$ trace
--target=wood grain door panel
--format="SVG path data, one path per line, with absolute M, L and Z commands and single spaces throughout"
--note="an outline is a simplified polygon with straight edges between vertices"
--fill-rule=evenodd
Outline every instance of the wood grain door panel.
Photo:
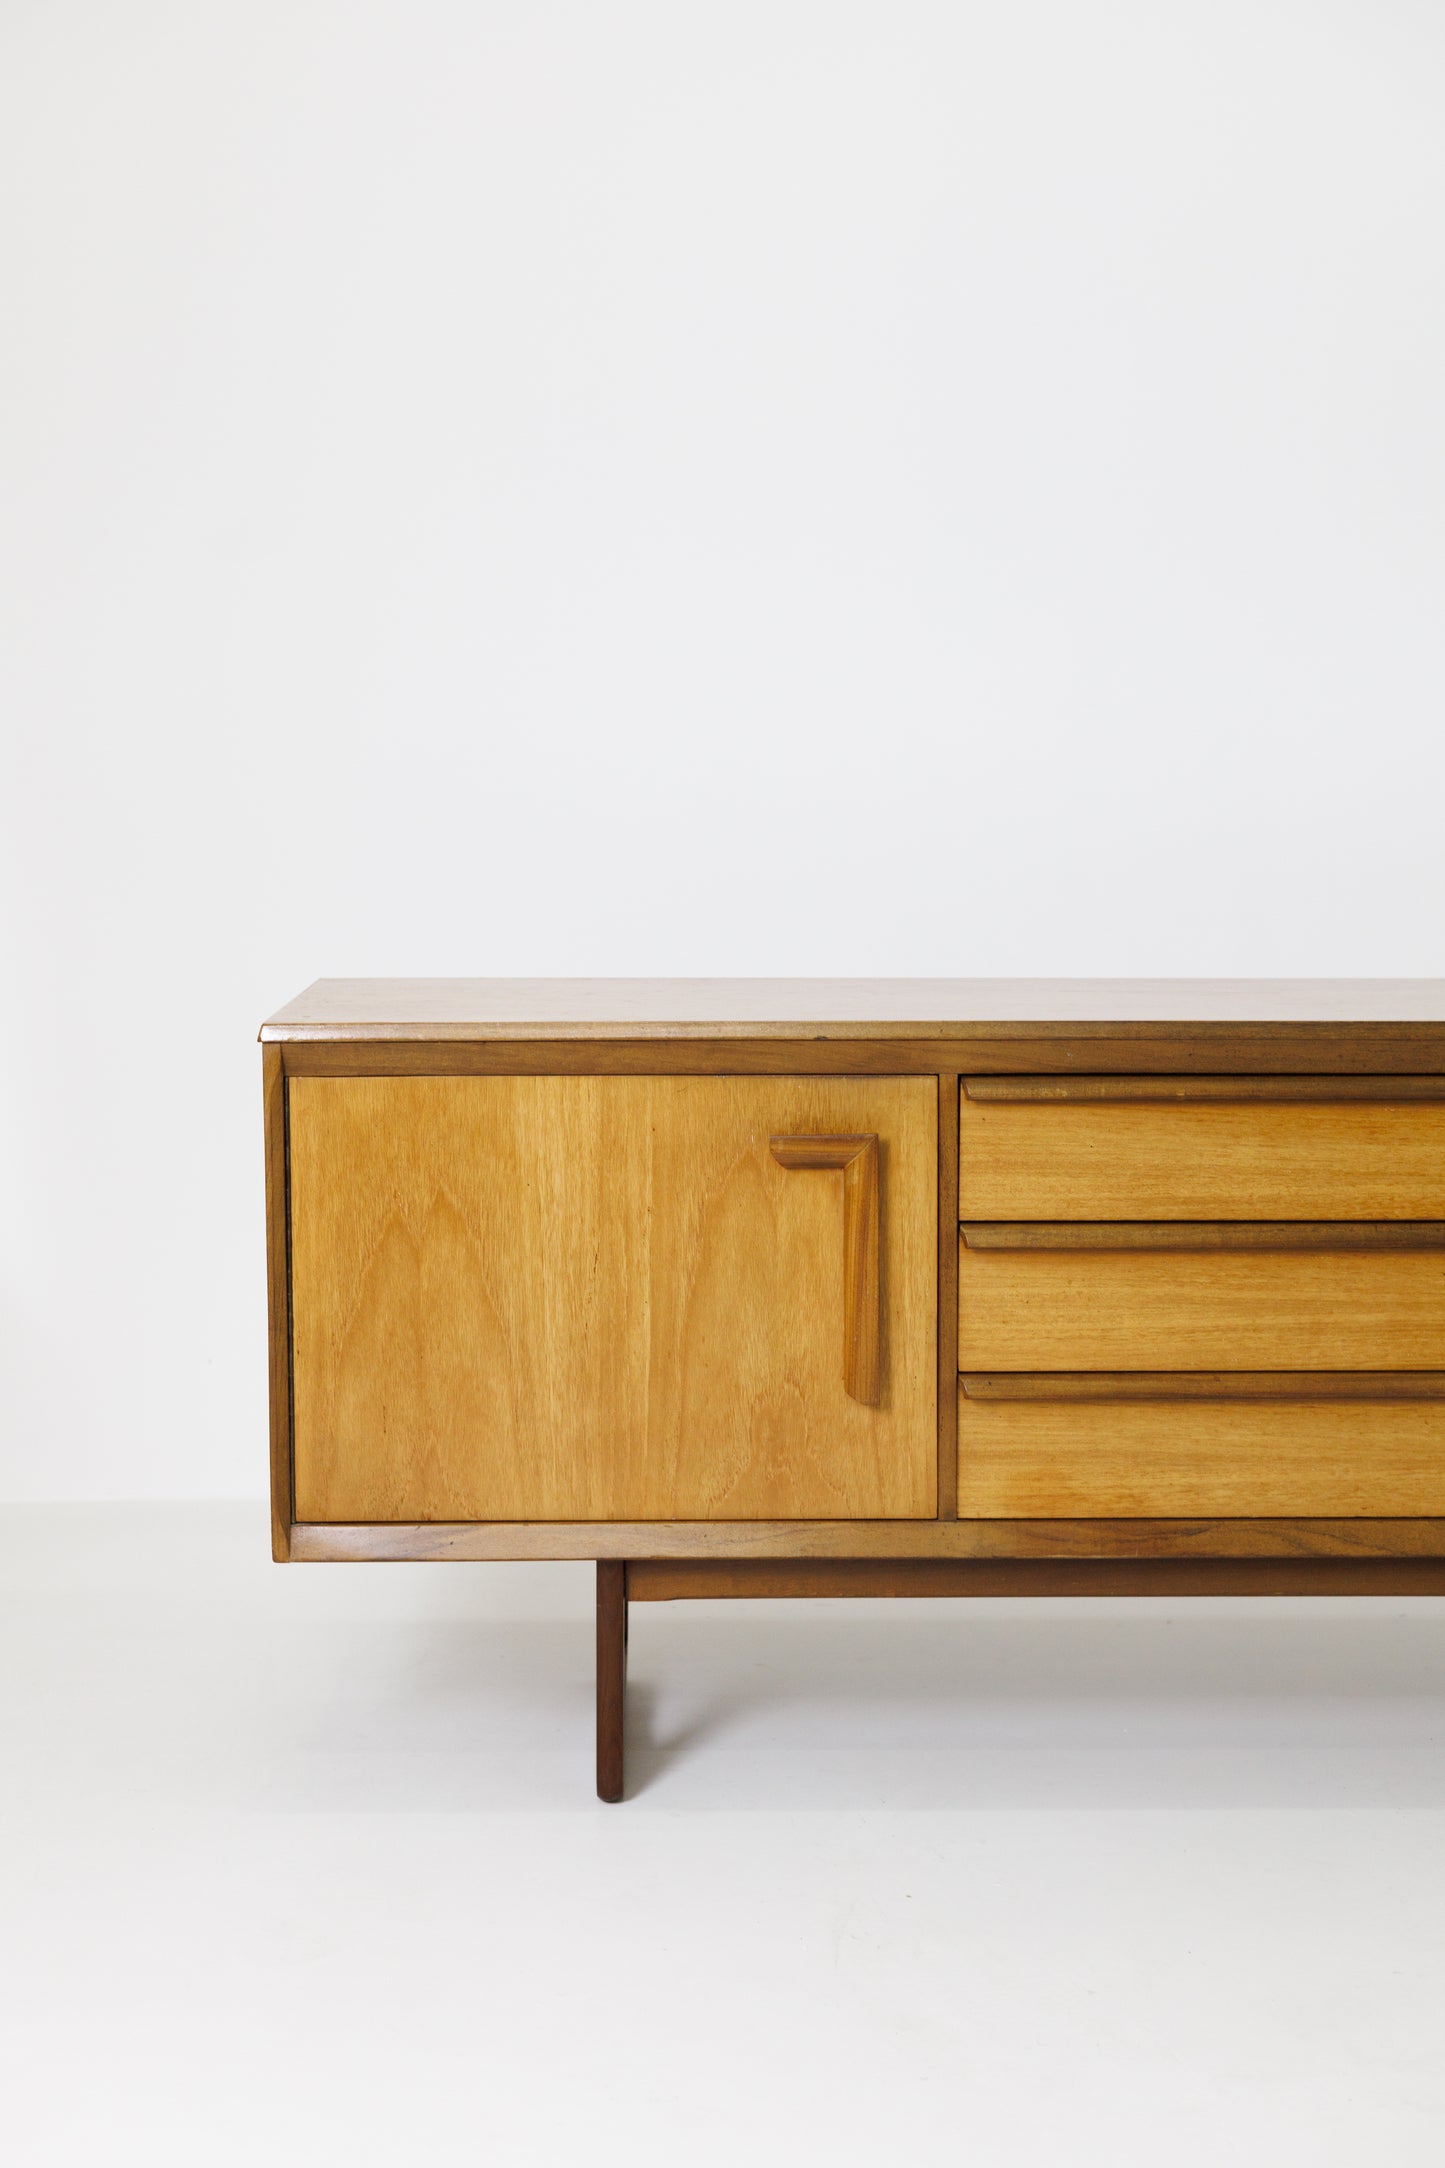
M 936 1081 L 930 1078 L 507 1077 L 293 1078 L 288 1089 L 296 1516 L 304 1521 L 907 1518 L 936 1512 Z M 788 1171 L 769 1151 L 776 1133 L 877 1135 L 880 1173 L 881 1364 L 877 1406 L 860 1404 L 844 1387 L 844 1180 L 838 1173 Z
M 959 1517 L 1006 1519 L 1417 1516 L 1445 1515 L 1445 1402 L 1317 1400 L 981 1401 L 960 1394 L 958 1439 Z
M 1445 1251 L 974 1250 L 959 1244 L 959 1366 L 974 1371 L 1364 1370 L 1435 1369 L 1445 1366 Z
M 1299 1220 L 1445 1217 L 1445 1104 L 1138 1103 L 976 1102 L 964 1092 L 960 1104 L 960 1217 L 981 1220 Z

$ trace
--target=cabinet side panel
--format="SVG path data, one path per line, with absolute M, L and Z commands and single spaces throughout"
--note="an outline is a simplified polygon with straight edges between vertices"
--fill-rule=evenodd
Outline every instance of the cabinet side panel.
M 286 1084 L 280 1046 L 263 1047 L 263 1117 L 264 1121 L 270 1437 L 270 1481 L 273 1557 L 282 1563 L 290 1557 L 290 1531 L 294 1516 L 291 1423 L 291 1359 L 289 1301 L 286 1106 Z

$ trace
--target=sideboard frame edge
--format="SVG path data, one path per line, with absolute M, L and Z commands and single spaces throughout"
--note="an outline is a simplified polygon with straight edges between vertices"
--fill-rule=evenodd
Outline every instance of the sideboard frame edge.
M 279 1560 L 496 1559 L 674 1557 L 965 1557 L 1032 1561 L 1048 1556 L 1130 1559 L 1165 1556 L 1445 1557 L 1445 1520 L 959 1523 L 957 1514 L 957 1424 L 956 1179 L 959 1079 L 962 1074 L 1152 1073 L 1413 1074 L 1445 1069 L 1445 1025 L 1309 1025 L 1116 1026 L 1033 1037 L 1028 1026 L 988 1040 L 840 1040 L 806 1035 L 752 1040 L 269 1040 L 262 1043 L 265 1114 L 273 1557 Z M 498 1524 L 303 1524 L 294 1518 L 287 1085 L 290 1076 L 510 1075 L 931 1075 L 937 1079 L 939 1128 L 937 1501 L 935 1517 L 907 1522 L 602 1524 Z
M 273 1560 L 284 1563 L 291 1559 L 294 1518 L 290 1258 L 289 1167 L 287 1112 L 287 1068 L 280 1047 L 263 1045 L 263 1069 L 268 1327 L 268 1378 L 270 1445 L 270 1493 Z
M 958 1220 L 960 1127 L 960 1076 L 956 1070 L 941 1070 L 937 1080 L 938 1137 L 936 1163 L 938 1182 L 938 1266 L 936 1279 L 938 1370 L 936 1519 L 954 1523 L 958 1516 L 958 1457 L 959 1395 L 957 1386 L 960 1333 L 957 1289 L 959 1266 L 957 1230 Z
M 1270 1558 L 1033 1559 L 1004 1561 L 983 1559 L 895 1560 L 633 1560 L 624 1567 L 629 1602 L 730 1599 L 1079 1597 L 1360 1596 L 1445 1596 L 1445 1558 L 1290 1557 Z
M 948 1521 L 472 1523 L 298 1523 L 292 1529 L 292 1557 L 315 1562 L 392 1561 L 557 1561 L 677 1559 L 710 1560 L 976 1559 L 1005 1565 L 1046 1559 L 1141 1561 L 1160 1558 L 1445 1558 L 1445 1518 L 1359 1518 L 1355 1519 Z
M 280 1049 L 286 1074 L 324 1076 L 539 1074 L 934 1074 L 1023 1075 L 1108 1074 L 1413 1075 L 1445 1072 L 1445 1024 L 1318 1023 L 1000 1027 L 982 1035 L 940 1033 L 936 1038 L 835 1037 L 799 1030 L 786 1036 L 732 1037 L 459 1038 L 289 1039 L 263 1042 Z

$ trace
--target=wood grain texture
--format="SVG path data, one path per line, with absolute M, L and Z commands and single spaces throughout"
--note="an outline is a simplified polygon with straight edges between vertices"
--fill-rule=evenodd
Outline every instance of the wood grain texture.
M 297 1512 L 303 1521 L 580 1521 L 932 1515 L 936 1507 L 935 1080 L 705 1078 L 291 1079 L 290 1117 Z M 780 1132 L 876 1133 L 881 1138 L 883 1365 L 879 1407 L 863 1407 L 844 1392 L 837 1352 L 843 1285 L 842 1203 L 836 1185 L 796 1180 L 774 1162 L 767 1139 Z
M 851 1037 L 798 1026 L 755 1037 L 706 1032 L 689 1038 L 664 1029 L 652 1038 L 624 1032 L 534 1034 L 531 1026 L 482 1038 L 458 1031 L 406 1036 L 392 1029 L 336 1034 L 317 1027 L 273 1034 L 266 1042 L 281 1045 L 286 1075 L 328 1076 L 617 1073 L 622 1074 L 706 1073 L 883 1075 L 970 1071 L 978 1075 L 1101 1073 L 1324 1075 L 1436 1074 L 1445 1066 L 1445 1023 L 1203 1023 L 1190 1025 L 1104 1024 L 975 1025 L 910 1037 Z
M 960 1101 L 960 1216 L 967 1221 L 1260 1220 L 1445 1219 L 1445 1103 L 1118 1102 L 992 1101 L 969 1096 Z
M 599 1799 L 607 1803 L 621 1802 L 625 1789 L 625 1702 L 628 1631 L 629 1570 L 625 1561 L 598 1561 L 596 1569 L 596 1788 Z
M 962 1070 L 993 1114 L 1040 1112 L 1229 1116 L 1301 1117 L 1445 1113 L 1445 984 L 1040 982 L 893 982 L 880 998 L 873 982 L 633 982 L 633 1013 L 606 981 L 573 1003 L 563 982 L 510 984 L 490 1003 L 473 997 L 490 982 L 461 982 L 438 1004 L 433 983 L 408 981 L 417 1021 L 394 1018 L 392 989 L 377 981 L 354 1006 L 344 992 L 267 1030 L 268 1232 L 272 1390 L 273 1542 L 282 1557 L 292 1532 L 284 1213 L 286 1079 L 340 1076 L 704 1076 L 723 1063 L 740 1077 L 938 1075 L 940 1120 L 952 1133 L 936 1160 L 950 1204 L 936 1221 L 937 1365 L 950 1384 L 937 1405 L 939 1513 L 953 1510 L 958 1402 L 952 1375 L 967 1353 L 954 1345 L 965 1265 L 953 1227 L 952 1197 L 977 1222 L 1010 1220 L 1017 1205 L 964 1204 L 969 1154 L 950 1070 Z M 683 1557 L 920 1556 L 1016 1561 L 1174 1559 L 1378 1559 L 1386 1572 L 1445 1553 L 1445 1523 L 1429 1516 L 1051 1519 L 926 1522 L 828 1517 L 723 1519 L 713 1509 L 687 1520 L 559 1521 L 297 1525 L 296 1557 L 633 1557 L 652 1543 Z M 1051 1194 L 1036 1219 L 1157 1217 L 1162 1220 L 1421 1218 L 1441 1211 L 1401 1159 L 1392 1129 L 1354 1179 L 1340 1149 L 1323 1175 L 1310 1173 L 1318 1131 L 1307 1133 L 1303 1171 L 1327 1192 L 1317 1204 L 1265 1139 L 1225 1193 L 1099 1208 Z M 1238 1379 L 1242 1361 L 1253 1375 L 1248 1399 L 1327 1399 L 1341 1357 L 1332 1349 L 1296 1395 L 1259 1382 L 1277 1356 L 1244 1355 L 1233 1345 L 1196 1378 Z M 1128 1373 L 1147 1400 L 1176 1397 L 1160 1380 L 1178 1376 L 1173 1352 Z M 1007 1371 L 991 1355 L 972 1375 L 1021 1382 L 1061 1373 L 1056 1358 Z M 1357 1372 L 1362 1389 L 1393 1398 L 1388 1373 L 1372 1365 Z M 1065 1369 L 1082 1394 L 1125 1373 Z M 1439 1145 L 1427 1133 L 1417 1156 L 1428 1178 L 1440 1180 Z M 1164 1153 L 1167 1177 L 1201 1156 L 1191 1146 Z M 1281 1195 L 1271 1206 L 1257 1178 L 1274 1168 Z M 1074 1176 L 1096 1180 L 1099 1166 L 1074 1153 Z M 957 1188 L 946 1185 L 948 1156 L 962 1168 Z M 953 991 L 930 1004 L 924 986 Z M 1225 1384 L 1215 1398 L 1245 1397 Z
M 1269 1102 L 1284 1104 L 1360 1102 L 1388 1103 L 1445 1101 L 1445 1076 L 1138 1076 L 1078 1075 L 1053 1077 L 1000 1075 L 965 1077 L 964 1093 L 974 1101 L 994 1103 L 1081 1103 L 1135 1104 L 1142 1102 L 1202 1103 Z
M 966 1373 L 960 1376 L 959 1388 L 968 1398 L 984 1400 L 1264 1400 L 1445 1400 L 1445 1371 L 1128 1372 Z
M 938 1514 L 941 1519 L 956 1519 L 957 1510 L 957 1300 L 957 1255 L 956 1220 L 958 1124 L 958 1075 L 940 1075 L 938 1087 L 938 1163 L 939 1207 L 937 1276 L 939 1313 L 938 1322 Z
M 279 1049 L 266 1046 L 262 1054 L 265 1173 L 268 1336 L 268 1386 L 270 1442 L 270 1495 L 273 1559 L 284 1563 L 289 1557 L 293 1502 L 289 1347 L 290 1343 L 287 1187 L 286 1086 Z
M 628 1566 L 629 1597 L 634 1601 L 823 1598 L 906 1598 L 1058 1596 L 1431 1595 L 1445 1594 L 1445 1559 L 1291 1558 L 1274 1559 L 946 1560 L 728 1561 L 653 1560 Z
M 579 1037 L 841 1036 L 937 1039 L 1008 1024 L 1138 1029 L 1152 1025 L 1445 1024 L 1445 980 L 733 979 L 378 979 L 316 981 L 263 1025 L 264 1038 L 395 1036 L 401 1038 Z
M 961 1224 L 960 1237 L 965 1247 L 975 1250 L 1166 1251 L 1256 1251 L 1353 1250 L 1360 1251 L 1445 1249 L 1445 1221 L 1403 1220 L 1366 1222 L 1334 1220 L 1330 1221 L 1251 1222 L 1247 1221 L 1059 1222 L 1023 1221 Z
M 965 1371 L 1438 1369 L 1445 1366 L 1445 1252 L 1338 1252 L 978 1251 L 959 1246 L 959 1363 Z
M 881 1378 L 881 1327 L 879 1139 L 876 1134 L 837 1136 L 775 1136 L 770 1139 L 771 1156 L 786 1170 L 842 1172 L 843 1178 L 843 1286 L 842 1365 L 844 1388 L 851 1398 L 870 1406 L 878 1404 Z
M 709 1559 L 980 1558 L 997 1560 L 1177 1557 L 1445 1559 L 1445 1518 L 1385 1517 L 1248 1519 L 1197 1516 L 1160 1519 L 973 1519 L 948 1522 L 514 1523 L 297 1524 L 293 1530 L 293 1558 L 317 1562 L 377 1560 L 469 1561 L 567 1559 Z
M 959 1416 L 960 1514 L 1001 1519 L 1206 1516 L 1259 1518 L 1445 1515 L 1445 1402 L 1239 1401 L 1108 1402 L 990 1401 L 963 1396 Z

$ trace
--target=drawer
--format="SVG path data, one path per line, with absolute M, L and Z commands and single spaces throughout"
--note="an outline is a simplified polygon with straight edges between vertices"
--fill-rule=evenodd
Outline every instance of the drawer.
M 1445 1401 L 1051 1400 L 977 1399 L 960 1392 L 958 1440 L 959 1513 L 961 1518 L 1264 1517 L 1435 1516 L 1445 1514 Z
M 1445 1248 L 1343 1250 L 1086 1248 L 973 1248 L 961 1238 L 959 1258 L 959 1369 L 964 1370 L 1076 1371 L 1181 1370 L 1377 1370 L 1445 1368 Z M 1250 1229 L 1250 1237 L 1285 1231 Z M 1009 1229 L 984 1230 L 1008 1240 Z
M 1118 1079 L 965 1079 L 960 1102 L 960 1217 L 967 1219 L 1345 1219 L 1445 1217 L 1445 1082 L 1431 1078 L 1384 1080 Z M 1228 1096 L 1244 1090 L 1434 1092 L 1434 1099 L 1271 1100 Z
M 934 1078 L 519 1077 L 291 1078 L 288 1094 L 295 1516 L 313 1522 L 925 1518 L 937 1511 L 937 1087 Z

